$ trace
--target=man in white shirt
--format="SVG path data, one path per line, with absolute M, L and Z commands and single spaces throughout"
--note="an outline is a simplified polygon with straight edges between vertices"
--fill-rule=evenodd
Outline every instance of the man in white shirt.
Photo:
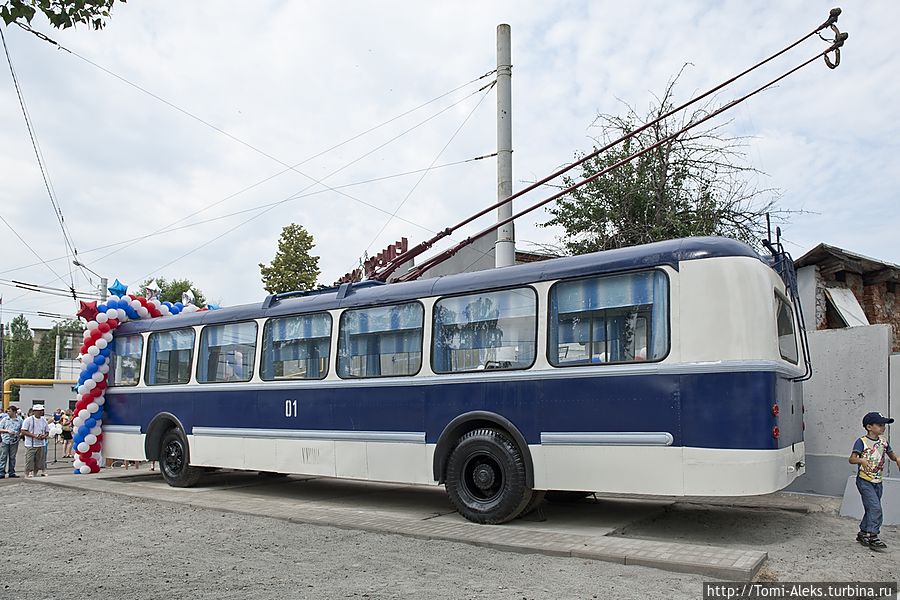
M 43 466 L 44 454 L 45 449 L 44 442 L 49 436 L 49 426 L 44 417 L 44 405 L 37 404 L 32 407 L 33 414 L 25 419 L 22 425 L 21 434 L 24 438 L 26 453 L 25 473 L 27 478 L 33 478 Z M 45 470 L 41 476 L 46 476 Z

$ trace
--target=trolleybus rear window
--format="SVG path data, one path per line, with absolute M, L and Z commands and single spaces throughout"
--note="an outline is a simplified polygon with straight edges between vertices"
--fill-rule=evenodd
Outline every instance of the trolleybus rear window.
M 190 382 L 193 349 L 195 334 L 192 328 L 150 333 L 148 344 L 148 357 L 145 378 L 145 384 L 150 385 L 181 384 Z
M 205 326 L 201 332 L 197 373 L 197 382 L 202 383 L 248 381 L 252 378 L 255 358 L 257 323 L 249 322 Z
M 526 369 L 533 364 L 536 352 L 536 339 L 537 303 L 536 292 L 530 287 L 440 299 L 433 309 L 434 317 L 432 361 L 434 373 L 443 373 L 495 369 Z
M 329 361 L 332 321 L 331 315 L 326 313 L 278 318 L 273 318 L 266 322 L 263 334 L 261 376 L 263 380 L 320 379 L 327 375 Z
M 645 272 L 560 282 L 551 287 L 549 305 L 548 360 L 555 366 L 582 365 L 662 360 L 668 352 L 668 280 L 662 271 Z
M 777 332 L 779 343 L 779 348 L 782 358 L 796 364 L 798 361 L 798 354 L 796 336 L 794 331 L 792 311 L 788 302 L 780 294 L 776 292 L 777 318 Z

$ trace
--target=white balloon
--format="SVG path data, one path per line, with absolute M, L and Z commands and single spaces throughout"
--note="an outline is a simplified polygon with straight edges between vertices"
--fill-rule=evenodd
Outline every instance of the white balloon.
M 76 416 L 73 420 L 73 424 L 76 428 L 81 427 L 84 423 L 85 419 L 80 416 L 80 410 L 79 412 L 79 416 Z
M 139 308 L 135 309 L 139 316 L 139 317 L 143 319 L 149 317 L 150 313 L 149 312 L 145 307 L 141 306 Z
M 96 428 L 101 428 L 102 426 L 102 420 L 98 420 L 100 419 L 96 420 Z
M 83 332 L 83 339 L 88 339 L 90 336 L 90 330 L 86 329 Z
M 107 342 L 111 342 L 113 338 L 113 336 L 112 332 L 107 332 L 102 335 L 102 338 L 106 340 Z
M 136 310 L 142 306 L 142 305 L 137 299 L 131 301 L 131 306 Z
M 102 394 L 101 396 L 97 397 L 94 401 L 98 406 L 103 406 L 105 403 L 105 398 Z
M 109 372 L 110 368 L 108 364 L 102 364 L 97 370 L 101 373 L 106 374 Z
M 84 464 L 80 459 L 76 458 L 73 464 L 76 469 L 80 469 Z
M 87 409 L 91 414 L 95 413 L 99 410 L 99 406 L 96 402 L 92 402 L 87 405 Z
M 120 323 L 124 322 L 128 320 L 127 314 L 126 314 L 125 310 L 120 308 L 116 310 L 117 314 L 117 319 Z
M 79 358 L 81 362 L 84 367 L 88 366 L 89 364 L 93 362 L 93 357 L 88 354 L 84 354 L 79 357 Z
M 91 412 L 86 409 L 81 409 L 78 414 L 78 417 L 81 418 L 82 422 L 79 426 L 83 425 L 85 420 L 89 418 L 90 418 Z
M 82 465 L 79 470 L 81 474 L 87 474 L 91 473 L 91 468 L 86 465 Z
M 96 435 L 92 434 L 88 434 L 83 441 L 89 445 L 93 445 L 95 442 L 96 444 L 97 439 Z
M 99 328 L 99 324 L 96 320 L 92 320 L 87 323 L 87 329 L 89 330 L 93 330 Z
M 96 345 L 92 345 L 92 346 L 88 348 L 88 354 L 93 357 L 95 357 L 99 355 L 99 348 L 96 347 Z
M 103 349 L 107 347 L 108 343 L 103 337 L 101 337 L 95 341 L 95 346 L 100 349 Z
M 84 394 L 88 391 L 84 384 L 82 384 L 78 386 L 77 391 L 78 393 L 83 395 Z
M 92 379 L 89 379 L 83 384 L 88 391 L 92 390 L 96 387 L 97 383 L 97 382 Z
M 118 313 L 117 309 L 111 308 L 109 308 L 105 313 L 108 319 L 113 319 L 117 318 Z
M 109 318 L 106 313 L 99 313 L 95 318 L 98 323 L 101 324 L 107 322 Z
M 159 309 L 161 313 L 165 316 L 170 316 L 171 312 L 168 306 L 164 305 L 160 305 Z
M 96 372 L 92 375 L 92 380 L 96 382 L 96 383 L 100 383 L 104 379 L 104 375 L 102 373 Z
M 98 436 L 102 431 L 101 427 L 100 426 L 96 426 L 90 430 L 90 434 L 94 436 Z M 93 441 L 89 443 L 93 444 Z
M 99 462 L 102 457 L 102 456 L 101 452 L 95 452 L 93 453 L 92 454 L 92 458 Z
M 77 450 L 80 452 L 84 453 L 89 451 L 90 445 L 85 441 L 81 441 L 77 446 Z

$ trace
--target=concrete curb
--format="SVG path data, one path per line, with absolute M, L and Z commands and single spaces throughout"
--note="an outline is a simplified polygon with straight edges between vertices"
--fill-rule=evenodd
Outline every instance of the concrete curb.
M 206 490 L 200 494 L 177 488 L 148 489 L 126 487 L 109 480 L 119 478 L 67 475 L 26 480 L 30 484 L 46 484 L 63 488 L 113 494 L 238 514 L 270 517 L 290 522 L 398 535 L 420 539 L 464 543 L 510 552 L 544 554 L 650 567 L 673 572 L 690 573 L 728 580 L 751 581 L 767 558 L 766 552 L 630 538 L 565 533 L 542 530 L 416 519 L 347 508 L 331 508 L 327 502 L 286 502 L 263 497 L 241 496 L 239 504 L 228 490 Z

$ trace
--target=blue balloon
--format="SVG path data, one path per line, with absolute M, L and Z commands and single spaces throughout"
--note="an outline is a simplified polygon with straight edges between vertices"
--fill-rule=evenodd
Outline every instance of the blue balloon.
M 91 417 L 92 418 L 88 418 L 85 422 L 84 425 L 88 430 L 92 429 L 96 426 L 96 422 L 97 422 L 95 418 Z
M 83 438 L 90 432 L 90 428 L 87 427 L 86 424 L 82 424 L 76 431 L 76 437 L 80 437 Z
M 171 309 L 173 305 L 171 302 L 167 301 L 163 301 L 162 304 L 163 305 Z
M 104 364 L 105 362 L 105 357 L 99 355 L 93 359 L 93 364 L 97 365 L 98 367 Z
M 108 357 L 111 351 L 108 345 L 107 347 L 100 350 L 100 355 L 105 356 L 103 357 Z
M 78 469 L 74 469 L 73 472 L 73 474 L 81 474 L 80 470 Z
M 137 312 L 134 308 L 129 305 L 128 306 L 124 308 L 126 315 L 130 318 L 128 319 L 136 320 L 140 318 Z
M 108 306 L 104 304 L 101 304 L 96 307 L 99 314 L 100 313 L 104 313 L 108 310 Z
M 84 370 L 84 374 L 89 376 L 96 372 L 99 367 L 95 364 L 92 362 L 87 365 Z
M 174 305 L 175 307 L 179 309 L 179 311 L 183 309 L 184 307 L 183 303 L 181 302 L 176 302 Z

